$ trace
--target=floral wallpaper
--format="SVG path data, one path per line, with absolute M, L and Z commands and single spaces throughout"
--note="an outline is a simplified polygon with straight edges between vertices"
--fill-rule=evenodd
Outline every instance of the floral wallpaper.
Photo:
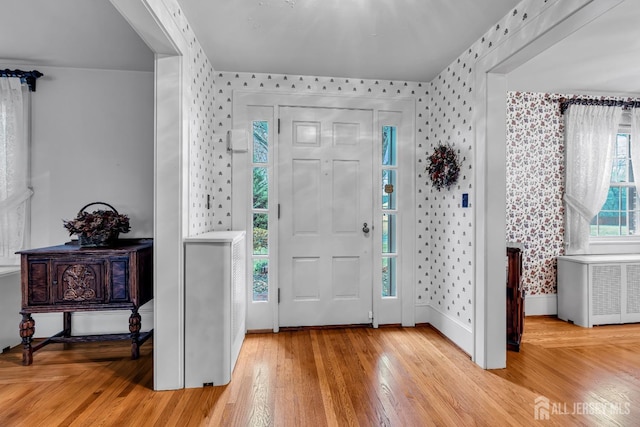
M 527 295 L 556 294 L 556 257 L 564 254 L 564 209 L 562 199 L 564 191 L 564 124 L 558 101 L 551 100 L 548 94 L 520 92 L 509 92 L 507 99 L 507 183 L 506 206 L 507 241 L 521 242 L 523 254 L 522 282 Z

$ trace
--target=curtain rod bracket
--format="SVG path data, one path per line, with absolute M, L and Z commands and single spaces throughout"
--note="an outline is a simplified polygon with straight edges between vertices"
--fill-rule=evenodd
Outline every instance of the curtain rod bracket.
M 18 69 L 14 70 L 7 69 L 3 70 L 0 70 L 0 77 L 16 77 L 20 78 L 23 83 L 26 83 L 30 91 L 35 92 L 36 90 L 36 80 L 44 75 L 42 73 L 36 70 L 29 71 L 25 71 Z

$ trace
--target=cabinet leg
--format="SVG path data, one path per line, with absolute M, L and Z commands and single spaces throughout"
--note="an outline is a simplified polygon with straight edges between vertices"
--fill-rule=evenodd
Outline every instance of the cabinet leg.
M 32 344 L 33 336 L 35 332 L 35 322 L 31 316 L 31 314 L 22 312 L 22 320 L 19 325 L 20 335 L 22 340 L 23 350 L 23 358 L 22 363 L 26 366 L 31 365 L 33 361 L 33 355 Z
M 141 317 L 138 312 L 137 308 L 132 310 L 132 313 L 129 319 L 129 328 L 131 339 L 131 358 L 135 360 L 139 358 L 139 339 L 141 327 Z
M 70 337 L 71 335 L 71 327 L 72 329 L 71 323 L 72 313 L 70 312 L 63 312 L 63 337 Z M 66 350 L 70 348 L 70 344 L 68 343 L 64 343 L 62 347 Z

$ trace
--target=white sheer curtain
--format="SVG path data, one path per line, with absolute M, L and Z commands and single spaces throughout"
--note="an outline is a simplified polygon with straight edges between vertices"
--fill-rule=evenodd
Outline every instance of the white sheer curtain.
M 622 111 L 622 107 L 578 105 L 570 105 L 566 113 L 566 139 L 565 143 L 566 165 L 566 182 L 565 189 L 566 219 L 565 242 L 568 254 L 588 253 L 589 244 L 590 222 L 601 209 L 607 197 L 610 182 L 612 163 L 615 147 L 615 139 Z
M 26 212 L 27 201 L 32 193 L 28 186 L 28 146 L 25 129 L 25 120 L 23 94 L 26 90 L 21 83 L 19 78 L 9 77 L 0 77 L 0 264 L 18 264 L 18 258 L 14 252 L 23 248 L 26 224 Z
M 631 111 L 631 157 L 633 173 L 638 194 L 640 196 L 640 108 L 633 108 Z

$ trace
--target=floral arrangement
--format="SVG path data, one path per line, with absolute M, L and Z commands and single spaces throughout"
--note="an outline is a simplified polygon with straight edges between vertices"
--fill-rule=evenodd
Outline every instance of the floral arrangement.
M 441 144 L 436 147 L 434 152 L 429 158 L 429 164 L 427 167 L 427 171 L 434 187 L 439 191 L 443 188 L 448 189 L 457 182 L 460 170 L 460 164 L 455 150 L 449 145 Z
M 96 210 L 90 213 L 83 210 L 94 203 L 88 205 L 81 209 L 76 218 L 69 220 L 63 220 L 64 227 L 68 230 L 70 235 L 76 235 L 79 237 L 81 246 L 107 246 L 118 238 L 119 233 L 126 233 L 130 231 L 130 221 L 128 215 L 120 214 L 109 205 L 101 202 L 95 202 L 109 206 L 113 210 Z

